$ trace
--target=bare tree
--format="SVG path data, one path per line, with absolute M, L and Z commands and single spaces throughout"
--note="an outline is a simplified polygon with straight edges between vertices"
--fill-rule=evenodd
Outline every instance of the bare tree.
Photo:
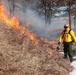
M 14 15 L 15 3 L 15 1 L 13 0 L 8 0 L 9 5 L 10 17 Z

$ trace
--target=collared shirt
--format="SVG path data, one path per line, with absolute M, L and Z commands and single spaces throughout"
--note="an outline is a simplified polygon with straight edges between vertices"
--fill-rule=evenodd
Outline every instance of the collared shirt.
M 70 34 L 69 31 L 65 31 L 65 34 L 63 30 L 59 38 L 59 42 L 63 42 L 61 41 L 68 42 L 72 42 L 72 41 L 76 42 L 76 38 L 75 34 L 73 30 L 70 30 Z

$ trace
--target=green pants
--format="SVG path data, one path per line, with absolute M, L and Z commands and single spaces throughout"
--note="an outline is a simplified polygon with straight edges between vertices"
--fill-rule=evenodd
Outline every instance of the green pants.
M 67 58 L 67 54 L 69 56 L 70 60 L 71 63 L 73 59 L 72 50 L 72 42 L 65 42 L 63 43 L 64 45 L 64 57 Z

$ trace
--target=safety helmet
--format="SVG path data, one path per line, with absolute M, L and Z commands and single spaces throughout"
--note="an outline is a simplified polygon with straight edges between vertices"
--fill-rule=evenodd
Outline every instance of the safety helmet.
M 64 26 L 64 28 L 68 28 L 69 27 L 70 29 L 70 26 L 67 22 Z

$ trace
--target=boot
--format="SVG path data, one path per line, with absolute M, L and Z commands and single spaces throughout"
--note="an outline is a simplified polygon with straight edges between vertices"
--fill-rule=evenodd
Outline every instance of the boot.
M 68 59 L 67 54 L 65 54 L 63 58 L 66 59 Z
M 70 58 L 70 62 L 73 62 L 73 58 Z
M 68 59 L 68 57 L 63 57 L 64 59 Z

